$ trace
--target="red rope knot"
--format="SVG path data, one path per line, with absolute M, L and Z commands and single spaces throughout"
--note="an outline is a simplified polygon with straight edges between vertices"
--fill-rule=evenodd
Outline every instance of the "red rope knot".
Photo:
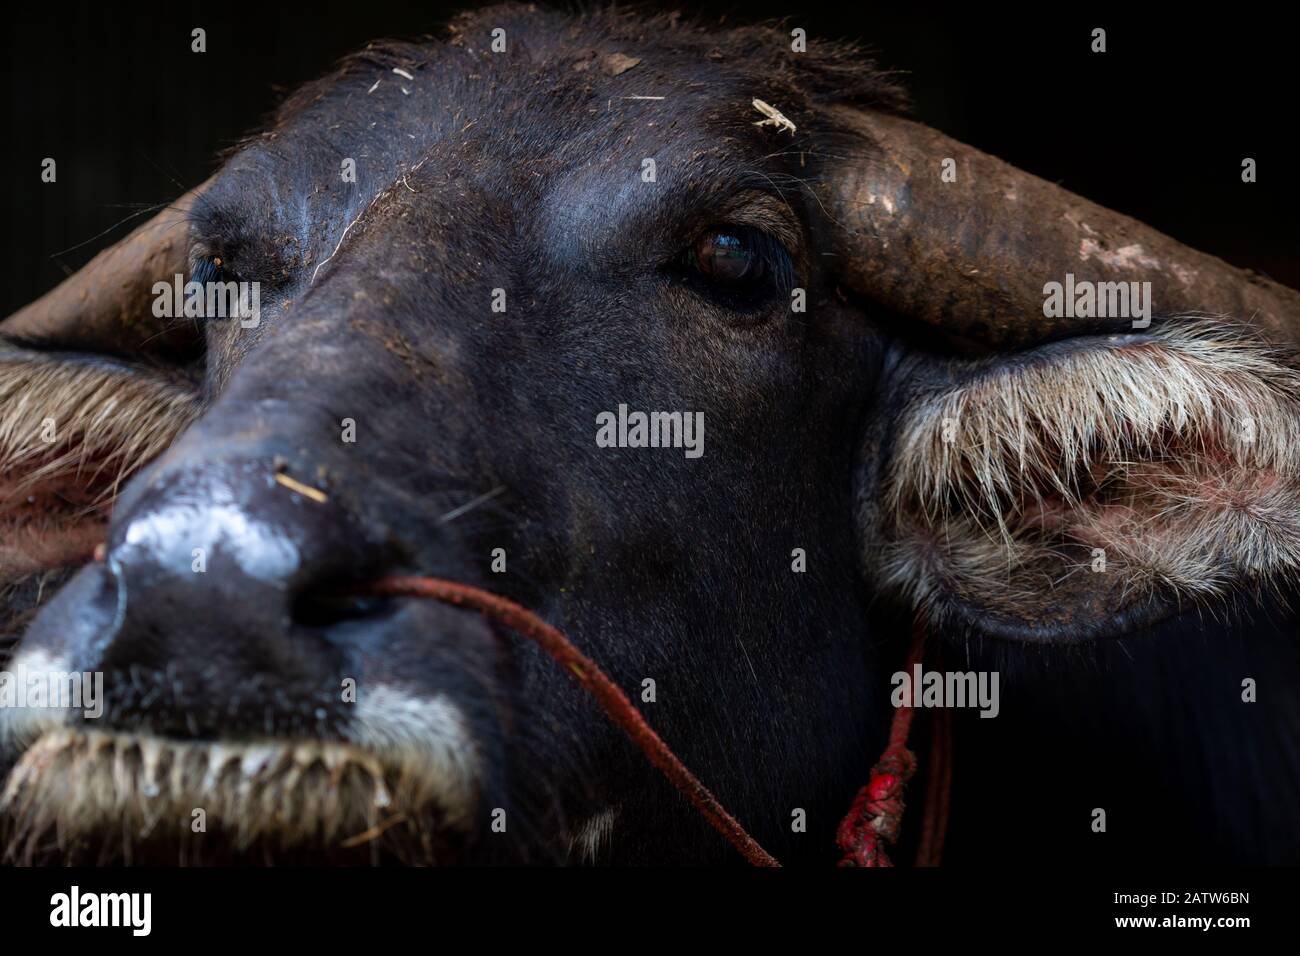
M 885 851 L 885 845 L 895 842 L 899 834 L 904 807 L 903 794 L 905 786 L 916 770 L 916 760 L 911 751 L 902 745 L 892 745 L 875 765 L 868 783 L 858 793 L 837 832 L 837 841 L 842 852 L 841 866 L 885 867 L 893 866 Z
M 888 745 L 873 768 L 867 785 L 860 790 L 837 832 L 837 842 L 843 854 L 839 865 L 853 867 L 892 867 L 885 845 L 894 843 L 899 835 L 904 808 L 903 791 L 916 769 L 916 758 L 907 745 L 914 712 L 906 703 L 895 711 L 891 724 Z M 905 667 L 909 670 L 922 659 L 927 631 L 918 615 Z

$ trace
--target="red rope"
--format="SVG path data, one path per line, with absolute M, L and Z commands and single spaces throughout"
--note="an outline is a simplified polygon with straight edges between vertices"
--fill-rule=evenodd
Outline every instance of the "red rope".
M 431 597 L 454 605 L 470 607 L 535 642 L 556 661 L 567 668 L 602 707 L 609 718 L 626 732 L 651 761 L 718 831 L 753 865 L 772 867 L 780 865 L 723 807 L 707 787 L 692 774 L 642 717 L 621 689 L 610 680 L 597 665 L 580 652 L 563 634 L 523 607 L 505 598 L 474 587 L 440 579 L 421 577 L 386 577 L 367 589 L 375 593 L 393 596 Z
M 627 733 L 648 758 L 712 825 L 754 866 L 780 866 L 725 808 L 705 785 L 695 777 L 649 725 L 619 687 L 559 631 L 516 602 L 478 588 L 448 580 L 415 576 L 390 576 L 376 582 L 365 590 L 374 594 L 428 598 L 470 608 L 532 640 L 561 665 L 565 666 L 603 709 L 607 716 Z M 897 839 L 904 807 L 903 788 L 915 771 L 916 759 L 906 745 L 914 713 L 908 704 L 895 711 L 888 746 L 874 767 L 868 784 L 860 791 L 838 830 L 837 841 L 844 855 L 840 866 L 891 866 L 884 847 Z M 948 763 L 945 733 L 943 747 L 936 738 L 937 764 L 928 789 L 925 828 L 918 864 L 935 864 L 947 816 Z M 909 672 L 921 658 L 926 631 L 918 619 L 907 664 Z M 942 822 L 935 828 L 935 806 Z
M 873 769 L 867 785 L 860 790 L 838 830 L 837 841 L 843 854 L 839 866 L 892 867 L 885 845 L 894 843 L 898 839 L 904 807 L 903 794 L 905 786 L 916 770 L 916 758 L 907 745 L 914 711 L 909 702 L 896 709 L 892 722 L 888 745 Z M 918 617 L 905 667 L 909 674 L 922 658 L 926 633 L 922 621 Z

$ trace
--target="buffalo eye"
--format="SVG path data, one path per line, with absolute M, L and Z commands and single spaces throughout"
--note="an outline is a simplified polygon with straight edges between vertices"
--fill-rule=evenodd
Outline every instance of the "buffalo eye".
M 712 226 L 701 233 L 684 252 L 684 259 L 687 273 L 699 289 L 725 305 L 745 309 L 756 306 L 792 285 L 793 269 L 790 254 L 779 240 L 757 228 L 741 225 L 725 224 Z
M 214 255 L 200 256 L 195 262 L 191 272 L 190 281 L 204 285 L 210 282 L 217 282 L 226 281 L 228 269 L 222 257 Z
M 714 281 L 730 285 L 737 285 L 761 278 L 765 266 L 756 244 L 744 231 L 710 230 L 699 237 L 694 246 L 694 266 L 703 276 Z

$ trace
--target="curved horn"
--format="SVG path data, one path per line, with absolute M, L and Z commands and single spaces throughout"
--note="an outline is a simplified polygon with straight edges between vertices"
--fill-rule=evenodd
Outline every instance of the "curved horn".
M 845 285 L 898 312 L 993 346 L 1018 346 L 1097 329 L 1097 320 L 1044 317 L 1045 282 L 1064 282 L 1067 273 L 1094 282 L 1151 281 L 1151 310 L 1158 313 L 1197 312 L 1223 313 L 1250 324 L 1279 345 L 1300 345 L 1300 293 L 1189 247 L 1133 219 L 1100 206 L 920 124 L 896 116 L 838 108 L 836 118 L 875 146 L 873 158 L 838 172 L 835 215 L 849 232 L 849 261 L 844 267 Z M 941 181 L 941 160 L 956 160 L 957 182 Z
M 187 272 L 188 222 L 193 205 L 208 183 L 203 184 L 180 198 L 119 242 L 99 253 L 85 266 L 49 292 L 0 322 L 0 335 L 55 348 L 68 348 L 129 354 L 149 343 L 150 348 L 162 352 L 177 344 L 164 331 L 151 309 L 153 283 Z

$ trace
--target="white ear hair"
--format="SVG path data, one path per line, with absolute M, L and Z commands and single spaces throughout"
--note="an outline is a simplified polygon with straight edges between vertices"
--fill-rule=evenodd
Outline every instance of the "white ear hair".
M 905 412 L 889 474 L 885 513 L 893 528 L 876 570 L 919 601 L 945 587 L 1006 606 L 1053 588 L 1065 572 L 1061 547 L 1103 551 L 1128 590 L 1168 589 L 1176 596 L 1216 595 L 1243 581 L 1259 584 L 1300 571 L 1300 377 L 1280 352 L 1207 320 L 1170 324 L 1148 337 L 1048 351 L 1038 357 L 976 369 L 966 382 L 919 397 Z
M 114 493 L 121 479 L 165 450 L 198 413 L 197 396 L 192 390 L 170 380 L 106 361 L 62 358 L 56 355 L 13 350 L 0 351 L 0 474 L 13 492 L 21 492 L 25 486 L 61 477 L 74 477 L 86 484 L 102 485 L 105 495 Z
M 102 524 L 122 481 L 167 448 L 197 414 L 198 398 L 189 388 L 156 375 L 105 360 L 63 357 L 0 346 L 0 586 L 14 583 L 33 573 L 87 559 L 102 536 Z

